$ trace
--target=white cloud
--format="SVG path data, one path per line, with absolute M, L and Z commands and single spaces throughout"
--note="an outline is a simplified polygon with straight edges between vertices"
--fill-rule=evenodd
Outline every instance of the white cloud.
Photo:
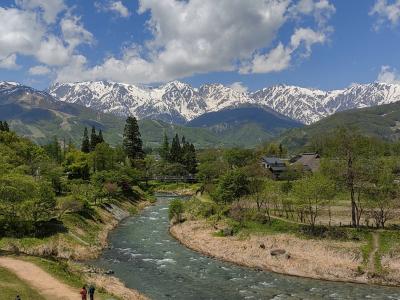
M 375 25 L 375 29 L 379 29 L 384 23 L 388 22 L 393 26 L 397 25 L 400 20 L 400 0 L 396 0 L 390 4 L 385 0 L 376 0 L 376 1 L 369 13 L 369 15 L 373 16 L 377 16 L 377 21 Z
M 94 3 L 95 7 L 98 11 L 108 11 L 113 12 L 120 16 L 121 17 L 126 18 L 130 16 L 130 13 L 127 7 L 120 1 L 109 1 L 105 3 L 97 2 Z
M 244 86 L 242 82 L 235 82 L 231 84 L 230 87 L 231 88 L 236 91 L 240 92 L 241 93 L 246 93 L 248 91 L 248 87 Z
M 91 44 L 94 39 L 92 33 L 86 30 L 81 23 L 79 18 L 75 16 L 69 15 L 61 20 L 60 25 L 64 40 L 68 43 L 69 47 L 73 49 L 79 45 L 84 43 Z
M 59 13 L 65 9 L 66 9 L 66 5 L 65 5 L 63 0 L 16 0 L 16 4 L 20 7 L 25 10 L 34 10 L 39 9 L 41 14 L 43 15 L 43 19 L 48 23 L 54 23 Z
M 333 4 L 332 4 L 327 0 L 321 0 L 317 1 L 311 0 L 300 0 L 297 4 L 293 5 L 289 10 L 293 17 L 297 18 L 301 18 L 302 15 L 313 15 L 317 21 L 319 26 L 324 26 L 328 19 L 334 14 L 336 10 Z
M 386 66 L 382 66 L 379 74 L 377 80 L 379 82 L 393 84 L 400 84 L 400 75 L 397 71 L 396 69 L 390 67 L 390 66 L 384 65 Z
M 8 56 L 3 58 L 0 57 L 0 69 L 7 69 L 11 70 L 20 68 L 16 62 L 17 57 L 16 54 L 12 54 Z
M 273 49 L 268 53 L 264 55 L 260 54 L 255 55 L 251 63 L 241 68 L 240 72 L 244 74 L 251 73 L 263 73 L 278 72 L 284 70 L 288 68 L 290 64 L 292 51 L 288 48 L 286 48 L 281 42 L 277 47 Z
M 41 65 L 36 66 L 32 67 L 28 70 L 29 74 L 34 75 L 40 76 L 49 74 L 51 71 L 47 66 Z
M 241 73 L 261 73 L 278 72 L 287 69 L 291 63 L 293 53 L 303 45 L 305 51 L 301 53 L 301 57 L 307 57 L 311 55 L 311 46 L 318 43 L 322 44 L 326 42 L 327 38 L 325 33 L 315 31 L 309 28 L 300 28 L 295 30 L 295 31 L 291 37 L 289 45 L 285 47 L 281 42 L 278 46 L 266 54 L 256 54 L 253 59 L 249 64 L 243 66 L 240 70 Z
M 153 35 L 152 39 L 145 42 L 142 47 L 134 47 L 124 50 L 122 56 L 107 57 L 101 64 L 91 67 L 81 60 L 79 64 L 70 65 L 60 70 L 57 77 L 57 81 L 82 80 L 97 80 L 106 79 L 134 83 L 147 83 L 160 82 L 190 76 L 197 73 L 204 73 L 216 71 L 232 71 L 265 73 L 284 70 L 290 66 L 295 51 L 305 56 L 311 55 L 311 45 L 325 43 L 328 38 L 329 29 L 326 25 L 327 20 L 336 9 L 328 0 L 299 1 L 294 4 L 289 0 L 254 0 L 250 1 L 238 0 L 189 0 L 185 1 L 171 0 L 140 0 L 138 14 L 150 13 L 150 18 L 147 23 Z M 264 52 L 274 44 L 279 30 L 289 19 L 298 18 L 307 14 L 314 19 L 317 29 L 301 28 L 294 31 L 292 39 L 287 46 L 279 43 L 268 52 Z M 80 70 L 71 70 L 74 66 Z M 72 74 L 78 74 L 76 78 Z
M 76 54 L 76 47 L 83 43 L 90 43 L 94 40 L 92 34 L 85 29 L 81 23 L 79 18 L 68 12 L 60 22 L 57 21 L 57 16 L 66 8 L 63 1 L 59 0 L 50 1 L 28 0 L 16 0 L 17 7 L 13 8 L 8 8 L 0 7 L 0 18 L 1 22 L 0 31 L 0 56 L 2 67 L 7 66 L 10 68 L 16 68 L 15 60 L 17 55 L 30 56 L 35 58 L 41 63 L 51 66 L 60 66 L 68 64 L 72 56 Z M 56 36 L 52 22 L 57 22 L 60 27 L 62 35 Z

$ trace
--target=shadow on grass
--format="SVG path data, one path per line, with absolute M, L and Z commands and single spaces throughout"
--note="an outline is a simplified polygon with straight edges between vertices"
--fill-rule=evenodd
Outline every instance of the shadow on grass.
M 0 237 L 7 237 L 20 238 L 29 237 L 44 238 L 49 237 L 55 235 L 59 233 L 64 233 L 68 232 L 68 230 L 63 223 L 57 219 L 52 219 L 48 221 L 41 221 L 34 224 L 31 222 L 26 222 L 0 223 Z

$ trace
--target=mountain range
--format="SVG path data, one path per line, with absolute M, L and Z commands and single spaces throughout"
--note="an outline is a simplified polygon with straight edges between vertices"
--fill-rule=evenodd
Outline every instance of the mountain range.
M 70 103 L 64 102 L 44 91 L 39 91 L 30 87 L 11 82 L 0 82 L 0 120 L 7 120 L 14 131 L 39 143 L 46 143 L 55 136 L 73 141 L 76 145 L 80 144 L 84 127 L 96 126 L 97 130 L 101 129 L 107 142 L 114 144 L 121 143 L 125 118 L 114 114 L 100 112 L 90 107 L 86 107 L 76 103 Z M 171 139 L 177 132 L 180 136 L 184 136 L 198 147 L 223 147 L 242 146 L 251 147 L 275 137 L 286 129 L 301 126 L 301 124 L 271 110 L 263 109 L 259 107 L 238 107 L 202 115 L 199 120 L 194 119 L 192 124 L 185 126 L 152 119 L 142 119 L 138 121 L 145 147 L 158 147 L 163 138 L 164 131 Z
M 49 87 L 48 91 L 51 95 L 64 102 L 79 104 L 96 110 L 121 116 L 133 115 L 140 119 L 149 118 L 176 124 L 184 124 L 207 113 L 220 111 L 229 108 L 236 108 L 245 105 L 257 106 L 271 109 L 287 117 L 305 124 L 311 124 L 337 112 L 355 108 L 361 108 L 392 103 L 400 100 L 400 84 L 373 83 L 367 84 L 354 84 L 345 89 L 328 91 L 285 85 L 276 85 L 253 92 L 248 92 L 219 84 L 206 84 L 196 88 L 181 82 L 175 81 L 156 87 L 134 85 L 105 81 L 96 82 L 57 83 Z
M 218 84 L 203 85 L 199 88 L 194 88 L 187 84 L 176 81 L 157 87 L 137 86 L 103 81 L 60 84 L 55 84 L 45 91 L 41 91 L 13 82 L 0 82 L 0 120 L 8 120 L 13 130 L 40 143 L 46 142 L 55 135 L 73 140 L 76 145 L 80 144 L 83 128 L 93 126 L 102 130 L 107 141 L 113 145 L 121 142 L 124 123 L 126 115 L 133 114 L 139 118 L 139 124 L 145 146 L 158 147 L 165 131 L 170 138 L 176 133 L 184 135 L 198 147 L 226 147 L 239 146 L 252 147 L 260 143 L 271 140 L 279 141 L 293 148 L 305 147 L 311 138 L 319 134 L 324 134 L 338 125 L 353 126 L 360 128 L 363 133 L 379 136 L 391 140 L 398 138 L 400 115 L 400 102 L 389 104 L 400 100 L 400 85 L 392 84 L 374 83 L 362 85 L 353 85 L 347 89 L 328 92 L 291 86 L 279 85 L 248 93 Z

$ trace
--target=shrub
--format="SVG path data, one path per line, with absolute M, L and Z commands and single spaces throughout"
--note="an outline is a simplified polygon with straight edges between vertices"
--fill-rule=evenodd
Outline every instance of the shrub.
M 184 211 L 184 208 L 183 201 L 179 199 L 176 199 L 172 200 L 169 206 L 169 219 L 172 220 L 176 220 L 177 222 L 181 222 L 182 218 L 182 215 Z

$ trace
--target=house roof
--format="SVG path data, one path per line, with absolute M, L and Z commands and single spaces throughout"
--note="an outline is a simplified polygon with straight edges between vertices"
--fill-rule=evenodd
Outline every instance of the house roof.
M 314 172 L 318 170 L 320 166 L 320 157 L 318 153 L 304 153 L 293 163 L 296 164 L 300 164 L 304 166 L 306 168 Z
M 271 166 L 274 165 L 285 165 L 285 163 L 280 159 L 276 157 L 263 157 L 262 160 L 267 164 Z

